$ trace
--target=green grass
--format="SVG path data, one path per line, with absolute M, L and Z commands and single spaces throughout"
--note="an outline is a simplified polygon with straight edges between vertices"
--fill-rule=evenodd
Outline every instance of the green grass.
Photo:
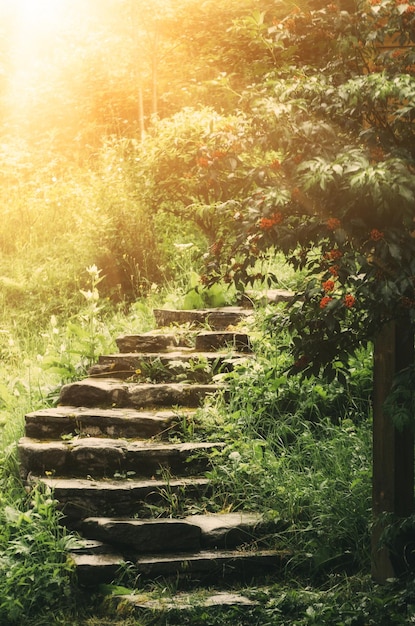
M 282 343 L 266 332 L 266 311 L 258 314 L 253 333 L 257 357 L 255 362 L 244 361 L 228 379 L 232 389 L 231 404 L 225 408 L 221 399 L 210 403 L 197 416 L 194 423 L 182 423 L 186 439 L 223 439 L 227 444 L 224 452 L 214 457 L 211 477 L 215 486 L 213 496 L 202 504 L 205 510 L 257 510 L 277 522 L 277 529 L 269 538 L 269 545 L 292 550 L 293 557 L 280 583 L 270 582 L 268 589 L 249 591 L 261 604 L 245 614 L 233 608 L 225 615 L 216 609 L 196 609 L 184 614 L 126 616 L 122 618 L 96 597 L 85 597 L 77 587 L 72 570 L 64 555 L 73 538 L 61 528 L 51 493 L 35 492 L 28 496 L 18 478 L 15 443 L 23 431 L 24 413 L 53 403 L 61 383 L 84 375 L 85 369 L 98 353 L 113 350 L 116 335 L 149 330 L 153 327 L 152 306 L 163 306 L 159 295 L 150 292 L 148 297 L 133 304 L 126 313 L 100 296 L 98 277 L 90 270 L 90 281 L 79 300 L 79 309 L 67 316 L 52 317 L 38 333 L 9 326 L 0 336 L 2 382 L 0 386 L 1 445 L 0 552 L 0 623 L 63 624 L 94 626 L 98 624 L 266 624 L 310 624 L 378 626 L 411 623 L 414 601 L 413 585 L 395 582 L 381 588 L 373 585 L 369 578 L 371 427 L 371 352 L 363 352 L 351 361 L 348 386 L 316 380 L 305 381 L 285 376 L 287 357 Z
M 184 610 L 140 610 L 132 614 L 127 611 L 123 611 L 95 606 L 95 615 L 85 609 L 82 617 L 78 614 L 67 612 L 66 615 L 61 612 L 52 617 L 42 617 L 30 623 L 34 626 L 46 626 L 50 624 L 57 626 L 168 626 L 178 625 L 221 626 L 228 624 L 239 626 L 407 626 L 415 622 L 415 590 L 413 582 L 409 582 L 406 586 L 392 581 L 383 586 L 378 586 L 371 581 L 368 575 L 352 576 L 334 575 L 322 586 L 305 585 L 300 579 L 259 588 L 253 587 L 239 591 L 258 604 L 251 607 L 206 607 L 198 606 L 199 599 L 207 592 L 198 592 L 190 601 L 191 607 Z M 167 598 L 166 592 L 157 592 L 153 597 Z
M 371 426 L 370 390 L 371 386 L 370 351 L 360 355 L 360 368 L 352 373 L 347 389 L 335 381 L 329 385 L 314 379 L 287 378 L 284 372 L 286 358 L 265 336 L 261 342 L 256 361 L 243 363 L 229 378 L 233 390 L 223 435 L 229 443 L 222 453 L 213 458 L 214 467 L 210 475 L 216 487 L 213 500 L 218 508 L 226 508 L 231 503 L 233 508 L 256 510 L 277 521 L 282 531 L 271 538 L 275 545 L 293 550 L 291 570 L 318 579 L 337 571 L 368 571 L 370 566 Z

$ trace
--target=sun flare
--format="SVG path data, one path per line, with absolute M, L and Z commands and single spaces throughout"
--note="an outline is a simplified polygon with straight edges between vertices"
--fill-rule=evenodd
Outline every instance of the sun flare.
M 0 0 L 1 15 L 7 19 L 3 22 L 7 25 L 7 39 L 9 51 L 8 88 L 9 115 L 13 118 L 24 110 L 28 116 L 32 105 L 34 95 L 38 93 L 48 81 L 52 82 L 53 64 L 57 48 L 57 41 L 62 35 L 67 27 L 67 11 L 71 0 L 16 0 L 12 3 L 7 0 Z
M 63 19 L 63 12 L 66 4 L 66 0 L 16 0 L 13 6 L 13 13 L 15 44 L 15 50 L 19 55 L 26 58 L 36 54 L 37 49 L 43 45 L 60 27 Z
M 26 28 L 36 31 L 48 30 L 52 26 L 54 26 L 59 19 L 65 0 L 16 0 L 13 7 L 15 12 L 18 17 L 18 21 Z

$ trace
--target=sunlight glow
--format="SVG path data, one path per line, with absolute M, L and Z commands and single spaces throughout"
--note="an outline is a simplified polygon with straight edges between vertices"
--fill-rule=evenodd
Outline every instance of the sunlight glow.
M 66 0 L 15 0 L 13 7 L 14 12 L 15 30 L 15 48 L 20 58 L 25 57 L 26 59 L 32 55 L 45 43 L 47 39 L 57 31 L 62 23 L 63 13 L 66 4 Z
M 64 3 L 64 0 L 15 0 L 14 9 L 18 15 L 21 23 L 29 28 L 37 30 L 47 29 L 54 25 L 59 18 L 62 7 Z
M 18 115 L 25 111 L 28 116 L 39 88 L 44 88 L 48 80 L 52 86 L 53 76 L 53 65 L 57 47 L 56 42 L 63 34 L 67 26 L 66 22 L 67 10 L 71 0 L 15 0 L 12 4 L 7 0 L 0 0 L 0 4 L 3 14 L 6 10 L 9 27 L 8 38 L 10 65 L 8 94 L 10 105 L 10 116 Z

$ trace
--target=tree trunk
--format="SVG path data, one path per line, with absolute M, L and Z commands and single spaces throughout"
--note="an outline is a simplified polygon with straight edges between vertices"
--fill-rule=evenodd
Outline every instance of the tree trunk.
M 409 324 L 397 324 L 390 322 L 382 331 L 375 342 L 374 361 L 373 436 L 373 464 L 372 505 L 374 521 L 372 533 L 372 576 L 378 582 L 383 583 L 389 578 L 396 577 L 402 564 L 398 563 L 401 555 L 391 558 L 390 550 L 385 546 L 380 546 L 380 539 L 385 526 L 382 514 L 391 513 L 398 517 L 408 517 L 413 511 L 414 489 L 414 432 L 408 428 L 400 431 L 395 428 L 391 417 L 384 413 L 383 404 L 391 389 L 395 374 L 414 363 L 414 339 Z
M 138 90 L 138 113 L 139 121 L 140 135 L 141 141 L 143 141 L 145 137 L 145 123 L 144 112 L 143 91 L 141 83 L 141 81 Z
M 158 35 L 157 24 L 156 22 L 153 44 L 151 63 L 152 85 L 152 115 L 157 118 L 158 110 Z

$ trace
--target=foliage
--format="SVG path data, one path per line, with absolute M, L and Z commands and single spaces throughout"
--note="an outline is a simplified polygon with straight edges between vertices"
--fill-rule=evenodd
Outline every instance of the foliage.
M 251 624 L 260 624 L 266 626 L 284 626 L 289 622 L 298 626 L 309 626 L 316 624 L 323 626 L 402 626 L 412 622 L 414 611 L 413 585 L 409 584 L 405 590 L 396 588 L 396 583 L 390 582 L 382 588 L 372 584 L 367 578 L 355 577 L 346 578 L 334 576 L 331 581 L 323 587 L 310 586 L 305 589 L 294 585 L 288 586 L 284 584 L 273 585 L 266 591 L 253 588 L 248 595 L 253 601 L 257 601 L 259 605 L 227 608 L 219 607 L 209 608 L 196 606 L 186 611 L 172 611 L 151 622 L 158 626 L 165 624 L 167 619 L 169 624 L 199 624 L 209 626 L 218 626 L 224 623 L 231 623 L 237 626 L 247 626 Z
M 366 567 L 369 559 L 371 424 L 369 419 L 371 380 L 370 353 L 360 355 L 359 361 L 349 365 L 353 374 L 346 388 L 336 382 L 323 385 L 320 380 L 301 381 L 284 375 L 288 357 L 283 353 L 275 357 L 271 340 L 266 349 L 261 338 L 262 352 L 253 364 L 247 361 L 230 374 L 231 400 L 228 409 L 232 418 L 227 425 L 229 443 L 223 453 L 213 458 L 214 468 L 211 474 L 215 487 L 214 502 L 225 509 L 231 503 L 235 507 L 259 510 L 277 522 L 281 530 L 270 540 L 278 546 L 292 547 L 294 556 L 291 565 L 316 576 L 340 567 L 350 571 Z
M 309 626 L 316 624 L 323 626 L 405 626 L 413 621 L 414 613 L 414 594 L 413 583 L 409 582 L 402 588 L 393 580 L 382 586 L 375 585 L 367 576 L 342 577 L 334 575 L 325 585 L 304 587 L 293 582 L 289 585 L 285 583 L 273 584 L 268 589 L 252 588 L 242 591 L 257 605 L 238 607 L 200 606 L 207 594 L 199 590 L 185 595 L 189 605 L 186 609 L 174 610 L 142 610 L 134 616 L 129 614 L 127 609 L 110 610 L 108 605 L 104 614 L 97 606 L 94 617 L 90 610 L 77 615 L 56 613 L 47 623 L 61 626 L 163 626 L 167 623 L 188 625 L 197 623 L 201 626 L 219 626 L 225 623 L 231 623 L 237 626 L 248 626 L 255 623 L 264 626 L 285 626 L 288 620 L 297 626 Z M 169 589 L 165 587 L 152 593 L 145 593 L 143 597 L 164 602 L 169 598 Z M 30 622 L 35 626 L 43 626 L 46 622 L 42 619 Z
M 161 281 L 164 252 L 160 250 L 152 219 L 145 207 L 138 202 L 136 193 L 131 190 L 131 182 L 128 173 L 132 166 L 125 164 L 125 147 L 120 143 L 116 151 L 109 139 L 97 157 L 93 167 L 81 168 L 42 146 L 35 150 L 26 142 L 7 141 L 0 149 L 0 160 L 2 164 L 2 184 L 0 192 L 3 219 L 0 228 L 0 282 L 2 289 L 0 300 L 3 310 L 15 305 L 20 310 L 24 308 L 43 325 L 51 316 L 76 312 L 80 305 L 79 290 L 86 287 L 84 268 L 93 265 L 100 268 L 104 277 L 101 286 L 102 294 L 116 300 L 130 300 L 149 289 L 152 283 Z
M 245 95 L 246 105 L 256 112 L 257 143 L 261 135 L 261 149 L 280 153 L 280 157 L 269 163 L 263 157 L 263 169 L 269 175 L 247 192 L 228 215 L 239 235 L 230 250 L 225 246 L 220 260 L 212 254 L 207 264 L 212 276 L 223 275 L 241 288 L 255 279 L 250 271 L 263 251 L 275 248 L 283 251 L 295 268 L 305 269 L 310 277 L 281 322 L 292 333 L 293 369 L 309 375 L 323 371 L 331 378 L 339 374 L 350 353 L 373 338 L 388 319 L 413 322 L 414 270 L 413 208 L 415 199 L 412 114 L 414 109 L 414 78 L 409 72 L 407 55 L 390 55 L 394 60 L 393 68 L 387 63 L 383 71 L 368 73 L 368 61 L 382 36 L 389 37 L 390 23 L 382 20 L 373 38 L 373 20 L 380 10 L 376 2 L 369 7 L 364 2 L 354 11 L 341 11 L 334 5 L 308 11 L 297 11 L 277 25 L 277 33 L 286 46 L 295 46 L 302 59 L 314 64 L 303 69 L 296 66 L 295 77 L 288 77 L 284 67 L 269 74 L 261 84 L 251 88 Z M 392 24 L 402 32 L 413 20 L 412 5 L 383 2 L 378 5 L 393 16 Z M 312 55 L 316 19 L 327 34 L 336 25 L 341 37 L 324 39 L 328 54 Z M 334 73 L 346 53 L 350 62 L 342 74 Z M 344 22 L 350 24 L 343 33 Z
M 241 153 L 246 152 L 246 146 L 249 139 L 249 123 L 243 115 L 221 115 L 211 109 L 185 109 L 171 118 L 158 121 L 141 144 L 136 144 L 134 156 L 136 164 L 134 177 L 136 189 L 146 198 L 150 212 L 155 214 L 161 211 L 165 221 L 172 214 L 180 218 L 181 222 L 192 221 L 210 245 L 222 239 L 224 230 L 230 237 L 230 231 L 222 217 L 235 204 L 235 199 L 246 193 L 251 183 L 248 173 L 251 167 L 248 162 L 241 171 Z M 144 179 L 147 183 L 144 191 L 141 184 Z
M 137 181 L 137 167 L 141 156 L 138 152 L 138 141 L 126 138 L 117 140 L 113 137 L 106 140 L 96 156 L 93 169 L 91 173 L 95 191 L 95 200 L 94 212 L 98 215 L 102 215 L 102 220 L 89 245 L 94 252 L 94 261 L 102 271 L 104 277 L 102 286 L 107 293 L 120 299 L 126 298 L 132 300 L 147 292 L 151 284 L 161 282 L 166 258 L 174 254 L 171 245 L 167 255 L 161 248 L 162 236 L 160 228 L 157 232 L 153 212 L 147 202 L 146 190 L 150 185 L 150 177 L 145 176 Z
M 58 320 L 55 316 L 51 316 L 49 329 L 45 336 L 47 340 L 46 347 L 44 354 L 38 354 L 38 359 L 42 368 L 50 373 L 57 375 L 60 384 L 79 378 L 87 373 L 89 368 L 96 363 L 97 357 L 108 349 L 114 339 L 109 334 L 103 318 L 104 305 L 100 303 L 100 295 L 98 286 L 104 278 L 100 275 L 101 271 L 95 265 L 85 268 L 90 280 L 89 289 L 79 291 L 85 300 L 85 305 L 76 315 L 68 320 L 63 328 L 59 328 Z
M 371 374 L 369 354 L 362 353 L 351 365 L 353 375 L 348 390 L 335 382 L 325 387 L 317 381 L 299 384 L 282 376 L 289 360 L 282 350 L 276 358 L 272 337 L 264 336 L 262 330 L 257 337 L 259 367 L 255 369 L 246 364 L 236 372 L 232 382 L 234 400 L 225 417 L 217 415 L 214 407 L 209 408 L 211 423 L 207 426 L 205 416 L 199 416 L 203 428 L 213 428 L 215 438 L 228 438 L 229 443 L 224 456 L 216 458 L 212 476 L 216 485 L 215 495 L 206 506 L 225 509 L 234 498 L 240 508 L 256 508 L 278 521 L 279 533 L 269 539 L 274 545 L 292 547 L 299 556 L 289 571 L 297 576 L 297 584 L 287 581 L 274 587 L 265 598 L 260 591 L 251 593 L 261 604 L 249 615 L 263 623 L 285 623 L 288 616 L 299 623 L 310 624 L 318 618 L 322 624 L 336 624 L 349 619 L 350 623 L 403 623 L 403 618 L 412 615 L 413 596 L 410 587 L 388 586 L 388 593 L 355 576 L 346 579 L 332 573 L 334 569 L 368 567 L 368 514 L 370 438 L 370 424 L 365 417 L 370 408 L 369 397 Z M 18 512 L 16 519 L 24 519 L 18 528 L 11 524 L 8 532 L 13 532 L 14 541 L 8 541 L 8 570 L 16 574 L 16 588 L 21 589 L 27 579 L 19 569 L 22 557 L 15 558 L 12 549 L 30 544 L 30 561 L 25 561 L 25 571 L 30 576 L 33 567 L 41 568 L 35 558 L 47 549 L 47 560 L 40 579 L 42 586 L 23 596 L 28 604 L 12 606 L 34 624 L 45 624 L 43 614 L 53 612 L 56 624 L 77 624 L 112 623 L 111 612 L 96 605 L 92 597 L 89 606 L 84 606 L 74 590 L 71 571 L 62 555 L 72 539 L 62 531 L 49 493 L 36 495 L 34 506 L 22 493 L 18 484 L 9 482 L 13 473 L 10 459 L 7 465 L 8 484 L 2 483 L 3 504 Z M 146 323 L 137 306 L 128 318 L 115 317 L 107 320 L 108 328 L 113 332 Z M 223 613 L 195 609 L 180 618 L 183 622 L 222 623 Z M 242 624 L 247 623 L 248 615 L 234 609 L 227 616 Z M 321 583 L 317 587 L 310 583 L 310 574 Z M 189 431 L 189 438 L 199 436 L 197 423 L 193 434 Z M 8 589 L 1 598 L 15 598 Z M 175 614 L 168 615 L 169 622 L 174 623 Z M 113 620 L 116 624 L 120 614 L 114 614 Z M 144 615 L 136 618 L 145 623 Z
M 20 503 L 15 496 L 12 502 L 7 501 L 8 491 L 2 498 L 0 510 L 2 532 L 0 536 L 0 582 L 1 587 L 0 620 L 8 624 L 20 624 L 24 621 L 30 621 L 33 616 L 52 611 L 58 607 L 68 606 L 74 601 L 73 569 L 67 558 L 67 551 L 74 539 L 59 525 L 59 515 L 56 511 L 55 504 L 50 494 L 38 488 L 31 491 L 30 498 L 21 496 Z
M 13 134 L 18 131 L 36 141 L 48 133 L 51 144 L 61 153 L 71 154 L 82 159 L 98 147 L 103 136 L 141 136 L 141 125 L 147 130 L 155 113 L 163 117 L 170 116 L 185 106 L 210 105 L 232 109 L 237 101 L 232 88 L 247 82 L 268 64 L 261 46 L 243 32 L 239 34 L 232 29 L 234 20 L 245 17 L 257 8 L 255 0 L 228 0 L 220 5 L 212 0 L 197 2 L 192 0 L 106 0 L 86 4 L 78 0 L 64 1 L 60 5 L 61 21 L 39 42 L 39 34 L 32 29 L 26 43 L 28 50 L 25 54 L 10 48 L 15 40 L 24 37 L 14 13 L 4 2 L 0 10 L 4 28 L 0 56 L 5 78 L 0 82 L 0 101 Z M 263 0 L 263 9 L 278 15 L 286 13 L 285 5 L 276 8 L 274 0 Z M 19 79 L 10 85 L 6 77 L 17 69 Z M 247 63 L 239 63 L 242 53 L 247 57 Z
M 19 477 L 19 467 L 16 442 L 23 433 L 24 414 L 43 407 L 52 401 L 56 386 L 71 378 L 81 376 L 84 368 L 103 350 L 108 348 L 109 339 L 121 332 L 147 330 L 154 323 L 150 314 L 151 304 L 147 301 L 138 302 L 131 309 L 128 319 L 115 308 L 108 310 L 108 303 L 102 302 L 98 288 L 101 284 L 100 272 L 94 265 L 86 269 L 88 277 L 77 316 L 59 320 L 52 316 L 49 326 L 40 333 L 35 320 L 28 320 L 24 328 L 1 329 L 0 344 L 2 382 L 0 386 L 0 595 L 0 622 L 6 624 L 34 623 L 40 626 L 49 623 L 75 624 L 79 614 L 89 610 L 99 612 L 93 597 L 84 598 L 77 587 L 74 569 L 67 556 L 70 549 L 76 545 L 75 537 L 63 528 L 61 514 L 58 510 L 52 493 L 46 488 L 39 486 L 27 492 Z M 86 599 L 89 606 L 83 606 Z

